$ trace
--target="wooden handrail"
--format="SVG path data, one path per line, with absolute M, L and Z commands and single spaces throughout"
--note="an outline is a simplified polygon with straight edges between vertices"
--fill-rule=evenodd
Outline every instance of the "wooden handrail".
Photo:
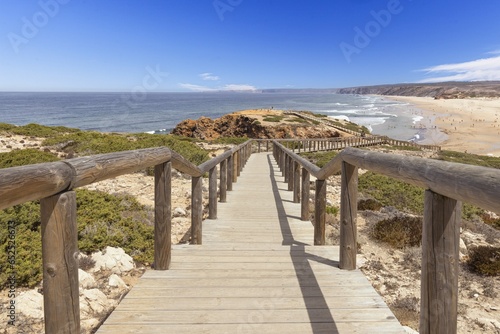
M 403 156 L 362 150 L 350 147 L 345 149 L 321 169 L 307 161 L 277 141 L 273 141 L 274 156 L 289 183 L 293 185 L 294 194 L 298 193 L 300 184 L 290 179 L 298 176 L 290 167 L 296 163 L 301 164 L 306 180 L 310 174 L 316 177 L 315 226 L 315 244 L 324 244 L 326 184 L 325 180 L 330 176 L 342 171 L 340 220 L 340 269 L 356 269 L 357 231 L 356 225 L 357 203 L 358 168 L 370 170 L 404 182 L 425 188 L 424 215 L 424 222 L 422 240 L 422 255 L 420 333 L 456 333 L 457 326 L 459 242 L 459 234 L 461 214 L 461 201 L 469 202 L 487 210 L 500 212 L 500 170 L 496 169 L 428 159 Z M 309 217 L 308 205 L 301 205 L 301 217 Z
M 210 171 L 209 195 L 210 199 L 210 212 L 212 216 L 216 215 L 217 179 L 216 175 L 217 165 L 221 164 L 221 190 L 221 201 L 225 200 L 225 191 L 230 189 L 229 176 L 234 182 L 251 153 L 251 139 L 198 166 L 193 164 L 177 153 L 166 147 L 152 148 L 82 157 L 63 161 L 0 169 L 0 210 L 19 204 L 34 200 L 40 200 L 41 210 L 45 333 L 80 333 L 80 326 L 78 294 L 77 234 L 76 211 L 76 195 L 74 189 L 96 182 L 155 166 L 155 209 L 154 250 L 155 268 L 159 270 L 168 269 L 171 257 L 171 167 L 192 176 L 192 201 L 191 205 L 192 217 L 192 243 L 201 243 L 201 226 L 203 214 L 202 195 L 202 177 L 205 172 Z

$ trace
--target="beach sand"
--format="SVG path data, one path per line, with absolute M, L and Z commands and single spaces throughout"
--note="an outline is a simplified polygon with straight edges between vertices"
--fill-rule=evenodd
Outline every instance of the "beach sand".
M 383 96 L 389 99 L 401 102 L 405 102 L 418 108 L 414 113 L 421 113 L 422 119 L 415 125 L 427 128 L 426 141 L 433 141 L 421 143 L 439 145 L 444 149 L 477 154 L 500 156 L 500 99 L 483 98 L 471 99 L 460 99 L 438 100 L 428 97 Z

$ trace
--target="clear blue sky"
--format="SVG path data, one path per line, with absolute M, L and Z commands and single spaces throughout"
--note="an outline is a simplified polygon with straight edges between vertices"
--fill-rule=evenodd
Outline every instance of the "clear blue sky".
M 376 84 L 449 80 L 500 80 L 500 2 L 496 0 L 470 1 L 458 0 L 174 0 L 0 0 L 0 91 L 189 91 L 217 89 L 310 88 L 329 88 Z

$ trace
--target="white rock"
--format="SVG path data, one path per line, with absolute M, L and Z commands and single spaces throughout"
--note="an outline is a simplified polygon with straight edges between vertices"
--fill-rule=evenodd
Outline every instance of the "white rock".
M 95 280 L 92 275 L 86 272 L 81 269 L 78 269 L 79 285 L 81 287 L 85 289 L 95 288 L 96 284 Z
M 92 254 L 92 258 L 96 263 L 93 269 L 91 269 L 95 272 L 104 269 L 109 269 L 112 273 L 119 274 L 130 271 L 134 268 L 134 263 L 132 257 L 126 254 L 123 249 L 111 247 L 107 246 L 104 252 L 99 252 Z
M 410 334 L 419 334 L 418 332 L 411 328 L 407 326 L 403 326 L 403 329 L 405 333 Z
M 464 253 L 462 254 L 467 254 L 467 252 L 468 250 L 466 245 L 463 239 L 461 237 L 460 239 L 459 246 L 460 252 Z
M 173 217 L 183 217 L 187 216 L 187 212 L 183 209 L 179 207 L 174 208 Z
M 327 199 L 326 201 L 326 205 L 329 206 L 333 206 L 333 202 L 331 200 Z
M 16 306 L 16 311 L 20 312 L 29 317 L 36 318 L 43 318 L 44 315 L 43 310 L 43 296 L 35 290 L 29 290 L 18 295 L 15 300 Z
M 110 305 L 106 296 L 103 292 L 98 289 L 92 289 L 88 290 L 83 290 L 80 300 L 80 307 L 82 312 L 89 314 L 101 313 L 107 310 Z
M 109 277 L 108 284 L 111 287 L 116 287 L 122 289 L 128 289 L 128 287 L 125 283 L 118 275 L 114 274 L 113 274 Z

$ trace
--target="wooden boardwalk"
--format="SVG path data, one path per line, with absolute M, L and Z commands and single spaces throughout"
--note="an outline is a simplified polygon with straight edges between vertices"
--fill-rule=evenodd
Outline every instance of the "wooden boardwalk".
M 300 220 L 300 204 L 292 203 L 292 197 L 270 153 L 259 153 L 251 156 L 241 176 L 227 195 L 227 203 L 219 203 L 217 220 L 205 220 L 203 224 L 203 245 L 177 245 L 173 247 L 171 269 L 166 271 L 148 270 L 101 327 L 98 333 L 292 333 L 404 333 L 402 327 L 360 270 L 348 271 L 338 270 L 338 246 L 313 246 L 313 225 Z

